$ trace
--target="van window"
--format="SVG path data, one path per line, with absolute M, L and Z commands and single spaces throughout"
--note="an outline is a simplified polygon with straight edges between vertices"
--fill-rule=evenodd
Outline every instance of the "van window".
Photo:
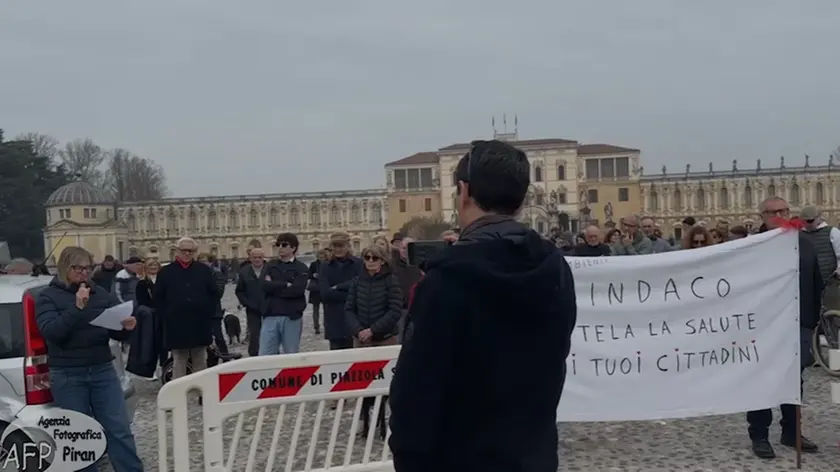
M 25 353 L 25 339 L 24 324 L 22 309 L 22 303 L 8 303 L 6 304 L 0 304 L 0 359 L 24 357 Z

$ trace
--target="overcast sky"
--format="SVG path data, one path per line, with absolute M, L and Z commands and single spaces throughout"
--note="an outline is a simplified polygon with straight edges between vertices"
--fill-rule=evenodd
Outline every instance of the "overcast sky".
M 737 158 L 741 167 L 776 166 L 782 154 L 791 166 L 810 153 L 813 164 L 826 163 L 830 152 L 840 144 L 840 63 L 838 59 L 840 0 L 708 0 L 702 1 L 628 0 L 426 0 L 419 2 L 374 0 L 295 2 L 272 0 L 146 0 L 142 2 L 41 0 L 3 2 L 0 18 L 0 123 L 9 137 L 28 130 L 51 134 L 63 141 L 90 136 L 104 147 L 125 147 L 164 166 L 173 196 L 378 188 L 384 185 L 383 164 L 407 155 L 491 135 L 491 117 L 507 112 L 509 127 L 518 113 L 521 139 L 557 137 L 641 148 L 646 172 L 658 173 L 664 163 L 672 170 L 706 169 L 710 160 L 724 170 Z

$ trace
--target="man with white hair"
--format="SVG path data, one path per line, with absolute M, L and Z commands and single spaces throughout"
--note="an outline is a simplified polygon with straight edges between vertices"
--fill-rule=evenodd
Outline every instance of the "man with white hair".
M 161 269 L 156 280 L 153 297 L 156 313 L 163 320 L 164 340 L 163 348 L 172 352 L 173 360 L 173 379 L 187 375 L 187 366 L 190 362 L 193 372 L 205 369 L 207 365 L 206 349 L 212 342 L 213 323 L 220 295 L 213 270 L 206 265 L 194 262 L 198 248 L 194 239 L 185 236 L 177 242 L 176 260 Z
M 590 225 L 585 228 L 584 233 L 585 243 L 575 246 L 571 255 L 579 257 L 596 257 L 611 256 L 611 249 L 608 245 L 603 243 L 603 238 L 601 229 L 594 225 Z
M 641 229 L 645 236 L 651 241 L 653 253 L 657 253 L 668 252 L 672 250 L 672 246 L 665 240 L 661 236 L 661 231 L 657 231 L 658 228 L 653 217 L 648 216 L 641 218 Z

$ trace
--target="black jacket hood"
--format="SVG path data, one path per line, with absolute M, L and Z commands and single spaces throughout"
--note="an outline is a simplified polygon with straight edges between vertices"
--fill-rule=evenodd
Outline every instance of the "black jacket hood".
M 508 217 L 486 217 L 466 228 L 458 242 L 442 251 L 439 255 L 428 262 L 427 271 L 440 270 L 459 279 L 468 280 L 489 293 L 503 293 L 507 296 L 531 302 L 542 299 L 549 289 L 556 284 L 563 257 L 553 244 L 525 226 Z

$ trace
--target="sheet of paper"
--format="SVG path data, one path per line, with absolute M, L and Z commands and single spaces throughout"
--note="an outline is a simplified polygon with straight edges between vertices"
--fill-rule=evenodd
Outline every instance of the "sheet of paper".
M 105 310 L 96 318 L 90 322 L 90 324 L 112 330 L 119 331 L 123 329 L 121 322 L 133 315 L 134 304 L 131 300 L 112 307 Z

